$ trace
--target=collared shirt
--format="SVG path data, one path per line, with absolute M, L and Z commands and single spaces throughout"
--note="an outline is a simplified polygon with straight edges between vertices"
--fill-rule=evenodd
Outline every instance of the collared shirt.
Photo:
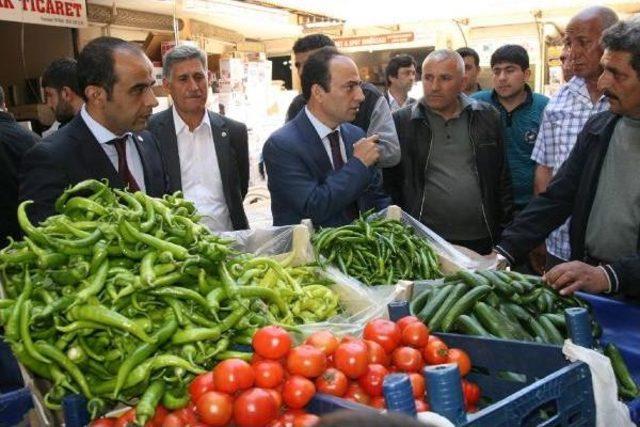
M 395 111 L 404 107 L 407 106 L 414 104 L 416 101 L 415 99 L 408 96 L 407 97 L 402 105 L 400 105 L 393 95 L 389 92 L 387 90 L 387 98 L 389 102 L 389 105 L 391 112 L 395 112 Z
M 83 105 L 80 112 L 81 116 L 85 123 L 108 157 L 116 171 L 118 171 L 118 154 L 114 145 L 107 143 L 116 138 L 124 136 L 124 134 L 119 136 L 114 134 L 92 118 L 86 109 L 86 105 Z M 127 165 L 137 184 L 141 191 L 145 191 L 144 171 L 141 159 L 138 150 L 134 141 L 134 137 L 129 131 L 126 143 L 126 149 Z
M 173 106 L 173 116 L 176 133 L 181 174 L 182 189 L 185 199 L 194 202 L 202 218 L 202 222 L 212 231 L 229 231 L 234 229 L 224 195 L 220 170 L 216 153 L 209 116 L 206 110 L 200 124 L 192 132 Z
M 314 128 L 318 134 L 327 153 L 330 162 L 333 168 L 334 167 L 333 162 L 331 147 L 328 135 L 335 131 L 337 129 L 332 129 L 324 124 L 311 113 L 309 109 L 305 105 L 305 112 L 311 123 Z M 344 144 L 341 133 L 339 131 L 340 141 L 340 149 L 341 155 L 343 162 L 347 162 L 346 150 Z
M 590 97 L 585 80 L 576 76 L 563 86 L 555 96 L 551 98 L 544 112 L 541 127 L 531 157 L 537 163 L 552 168 L 554 175 L 569 155 L 583 126 L 590 117 L 609 108 L 608 100 L 603 96 L 594 104 Z M 547 240 L 547 251 L 555 256 L 565 260 L 570 259 L 571 251 L 569 236 L 569 219 L 566 223 L 550 234 Z

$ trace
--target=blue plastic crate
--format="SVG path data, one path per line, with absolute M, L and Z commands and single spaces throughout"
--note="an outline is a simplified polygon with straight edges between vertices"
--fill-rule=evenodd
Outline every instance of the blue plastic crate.
M 370 412 L 379 412 L 377 409 L 331 395 L 323 393 L 316 393 L 306 407 L 305 410 L 310 413 L 320 416 L 339 410 L 344 410 L 342 409 Z
M 474 368 L 468 379 L 479 384 L 482 397 L 485 401 L 489 400 L 490 404 L 477 413 L 469 415 L 467 421 L 463 426 L 490 426 L 494 427 L 531 426 L 595 426 L 595 407 L 590 372 L 588 366 L 582 362 L 571 363 L 566 360 L 558 346 L 451 334 L 438 334 L 449 347 L 461 348 L 469 354 Z
M 9 347 L 6 343 L 0 340 L 0 427 L 11 426 L 18 424 L 33 406 L 33 403 L 30 391 L 25 387 L 22 378 L 18 364 Z

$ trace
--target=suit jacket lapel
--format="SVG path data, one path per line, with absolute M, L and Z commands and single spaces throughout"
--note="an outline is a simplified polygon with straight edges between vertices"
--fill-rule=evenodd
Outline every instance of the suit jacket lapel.
M 158 133 L 158 141 L 162 154 L 165 158 L 166 162 L 167 172 L 171 186 L 171 191 L 182 190 L 180 162 L 177 140 L 173 114 L 173 108 L 170 107 L 162 113 L 164 115 L 158 124 L 163 128 Z
M 67 126 L 74 126 L 77 131 L 69 133 L 77 139 L 83 167 L 87 170 L 87 176 L 105 176 L 109 181 L 111 186 L 120 188 L 124 187 L 124 183 L 119 176 L 111 161 L 82 118 L 79 113 Z
M 340 132 L 345 149 L 347 160 L 348 161 L 353 155 L 353 145 L 354 141 L 351 140 L 350 136 L 351 136 L 347 130 L 345 130 L 345 126 L 341 125 L 340 128 Z
M 217 116 L 208 111 L 213 140 L 220 172 L 223 191 L 226 203 L 229 211 L 233 205 L 233 201 L 230 193 L 232 188 L 231 176 L 232 172 L 231 168 L 236 164 L 232 159 L 230 136 L 229 131 L 223 121 Z
M 325 176 L 333 170 L 330 160 L 320 137 L 307 116 L 304 107 L 295 119 L 297 125 L 302 135 L 303 139 L 302 143 L 306 144 L 310 151 L 310 155 L 313 159 L 319 169 L 322 176 Z

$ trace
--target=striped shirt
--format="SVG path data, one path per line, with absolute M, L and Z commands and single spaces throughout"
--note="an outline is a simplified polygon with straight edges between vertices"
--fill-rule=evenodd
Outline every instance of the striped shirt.
M 590 97 L 585 80 L 579 77 L 573 77 L 568 83 L 561 87 L 557 94 L 551 98 L 543 114 L 542 122 L 531 157 L 538 164 L 552 168 L 554 176 L 562 164 L 568 157 L 577 139 L 578 135 L 589 118 L 597 113 L 608 110 L 609 106 L 608 100 L 603 96 L 594 104 Z M 550 234 L 547 240 L 547 251 L 556 257 L 566 260 L 570 259 L 571 251 L 569 237 L 569 219 L 563 225 Z

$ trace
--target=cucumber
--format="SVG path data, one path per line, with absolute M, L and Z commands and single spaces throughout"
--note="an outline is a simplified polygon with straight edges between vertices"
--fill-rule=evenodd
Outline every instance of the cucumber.
M 558 345 L 562 345 L 564 343 L 564 339 L 561 334 L 549 319 L 543 316 L 539 316 L 539 321 L 540 325 L 544 328 L 546 333 L 549 338 L 551 343 Z
M 490 292 L 485 299 L 485 301 L 490 305 L 495 308 L 498 308 L 502 303 L 502 301 L 494 291 Z
M 506 272 L 499 270 L 491 270 L 492 273 L 501 280 L 508 284 L 509 284 L 513 281 L 512 277 L 507 274 Z
M 550 308 L 547 304 L 547 297 L 546 299 L 547 294 L 545 292 L 541 292 L 536 300 L 535 304 L 538 313 L 543 313 L 549 310 Z
M 566 323 L 565 316 L 559 313 L 546 313 L 542 315 L 547 318 L 553 323 L 555 327 L 562 331 L 566 331 Z
M 506 274 L 512 278 L 513 280 L 522 281 L 526 281 L 526 277 L 522 274 L 518 272 L 514 271 L 505 271 L 505 275 Z
M 631 376 L 627 366 L 619 351 L 615 345 L 610 343 L 605 346 L 604 353 L 610 360 L 617 380 L 624 390 L 628 392 L 631 395 L 638 396 L 639 390 L 635 382 Z
M 520 306 L 512 303 L 502 303 L 502 307 L 509 311 L 512 315 L 514 317 L 522 321 L 528 321 L 532 317 L 530 313 L 526 310 Z
M 413 298 L 409 306 L 410 308 L 410 313 L 413 315 L 420 312 L 423 309 L 431 294 L 434 292 L 435 286 L 429 286 Z
M 475 274 L 465 270 L 461 270 L 457 272 L 459 279 L 468 285 L 474 287 L 482 285 L 490 285 L 489 281 L 487 280 L 479 274 Z
M 473 288 L 465 294 L 456 302 L 454 304 L 446 314 L 442 320 L 441 329 L 444 332 L 448 332 L 456 319 L 461 315 L 466 313 L 472 309 L 476 302 L 483 298 L 487 294 L 491 291 L 491 287 L 486 285 L 482 285 Z
M 454 288 L 454 284 L 449 284 L 451 285 L 446 285 L 439 289 L 435 290 L 432 293 L 428 301 L 420 312 L 417 316 L 421 321 L 425 323 L 429 321 L 435 312 L 446 298 L 449 292 Z
M 474 308 L 474 313 L 481 324 L 492 334 L 500 338 L 507 339 L 514 339 L 513 333 L 507 329 L 501 318 L 501 314 L 487 304 L 479 301 Z
M 499 312 L 509 321 L 512 328 L 514 332 L 514 337 L 517 339 L 527 341 L 533 341 L 534 339 L 524 328 L 516 316 L 512 313 L 504 305 L 499 308 Z
M 484 336 L 489 337 L 493 336 L 480 324 L 476 318 L 471 315 L 462 314 L 456 319 L 455 324 L 455 330 L 456 330 L 463 334 L 467 335 Z
M 516 281 L 512 281 L 511 283 L 510 281 L 510 286 L 514 288 L 516 293 L 519 294 L 524 294 L 525 292 L 526 291 L 524 286 L 519 283 L 521 282 Z
M 546 343 L 550 343 L 551 341 L 545 329 L 540 325 L 535 318 L 531 317 L 530 319 L 525 322 L 534 337 L 535 337 L 537 341 L 538 337 L 542 342 Z
M 541 276 L 537 276 L 527 274 L 523 274 L 524 279 L 536 285 L 543 285 L 544 283 Z
M 524 293 L 527 294 L 531 292 L 535 289 L 535 285 L 527 281 L 521 280 L 523 281 L 518 280 L 520 281 L 517 281 L 518 285 L 524 289 Z M 516 283 L 516 281 L 512 282 L 515 283 Z
M 530 304 L 535 302 L 542 292 L 544 290 L 541 288 L 537 288 L 532 292 L 525 296 L 521 296 L 521 302 L 524 304 Z
M 445 316 L 450 310 L 456 302 L 460 299 L 467 289 L 467 285 L 463 283 L 458 283 L 460 284 L 455 285 L 453 290 L 447 295 L 447 297 L 435 313 L 428 322 L 428 326 L 431 331 L 440 331 L 440 327 L 441 323 Z
M 515 292 L 515 288 L 511 287 L 509 283 L 507 283 L 502 280 L 496 275 L 495 275 L 493 271 L 484 270 L 477 273 L 486 279 L 493 285 L 494 289 L 503 294 L 507 296 L 513 295 Z

